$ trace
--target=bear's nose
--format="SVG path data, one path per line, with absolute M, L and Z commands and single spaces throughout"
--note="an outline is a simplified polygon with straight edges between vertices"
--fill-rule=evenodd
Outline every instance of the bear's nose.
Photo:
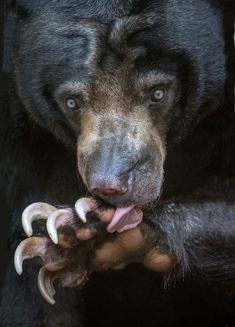
M 116 177 L 111 176 L 91 175 L 89 178 L 88 184 L 91 192 L 96 195 L 99 196 L 120 196 L 126 193 L 128 189 L 127 185 L 121 181 L 121 180 Z

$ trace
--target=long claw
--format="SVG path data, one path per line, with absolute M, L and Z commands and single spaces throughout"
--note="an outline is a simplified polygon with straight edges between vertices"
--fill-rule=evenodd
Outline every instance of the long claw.
M 23 264 L 24 260 L 38 256 L 42 257 L 43 259 L 44 253 L 45 238 L 37 237 L 31 237 L 31 238 L 23 240 L 18 246 L 15 252 L 14 257 L 14 264 L 16 271 L 19 275 L 21 275 L 23 271 Z
M 53 283 L 55 279 L 59 279 L 62 284 L 63 287 L 73 287 L 81 285 L 82 283 L 86 281 L 88 275 L 86 270 L 83 270 L 79 272 L 77 267 L 70 271 L 64 271 L 62 268 L 61 270 L 62 266 L 57 268 L 59 268 L 59 269 L 55 271 L 47 270 L 47 266 L 43 266 L 40 270 L 38 276 L 38 286 L 41 294 L 48 303 L 53 305 L 55 302 L 54 296 L 56 292 L 54 288 Z
M 92 209 L 92 206 L 93 208 L 95 204 L 95 200 L 88 198 L 82 198 L 78 200 L 77 200 L 75 204 L 75 209 L 77 214 L 84 223 L 86 223 L 86 213 Z
M 53 284 L 53 282 L 56 278 L 56 274 L 53 272 L 49 271 L 44 267 L 42 267 L 39 272 L 38 277 L 38 285 L 40 292 L 46 301 L 50 304 L 55 304 L 54 296 L 55 294 L 55 290 Z
M 33 203 L 27 207 L 26 208 L 23 212 L 22 217 L 22 222 L 23 228 L 25 232 L 28 237 L 32 236 L 33 232 L 32 227 L 32 222 L 41 219 L 47 219 L 47 218 L 50 214 L 56 210 L 57 209 L 53 206 L 46 203 L 40 202 L 35 202 L 37 203 Z
M 58 244 L 58 241 L 57 228 L 62 225 L 65 225 L 68 220 L 70 219 L 73 214 L 71 209 L 59 209 L 55 211 L 48 217 L 47 222 L 47 230 L 49 234 L 52 241 L 56 244 Z

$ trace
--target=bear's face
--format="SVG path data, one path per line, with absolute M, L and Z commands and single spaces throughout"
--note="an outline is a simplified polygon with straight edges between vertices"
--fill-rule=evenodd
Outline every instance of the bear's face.
M 91 192 L 96 194 L 113 204 L 124 205 L 136 203 L 143 204 L 147 201 L 155 199 L 160 193 L 163 176 L 163 165 L 165 157 L 166 116 L 174 102 L 177 91 L 177 86 L 174 78 L 159 72 L 149 72 L 136 74 L 136 69 L 124 61 L 113 74 L 100 72 L 94 84 L 89 88 L 84 89 L 87 94 L 80 98 L 88 98 L 88 103 L 82 103 L 71 97 L 72 103 L 77 103 L 79 113 L 80 129 L 77 145 L 78 168 L 83 180 Z M 66 94 L 61 103 L 66 111 L 70 100 L 69 94 L 77 94 L 71 90 L 81 90 L 80 85 L 65 84 Z
M 112 15 L 111 11 L 102 14 L 102 7 L 97 18 L 92 11 L 89 15 L 72 2 L 73 6 L 46 5 L 42 8 L 32 8 L 18 23 L 19 34 L 16 55 L 16 81 L 19 95 L 28 112 L 40 125 L 48 129 L 58 138 L 68 144 L 76 144 L 79 173 L 90 192 L 117 206 L 143 205 L 159 197 L 162 188 L 164 164 L 168 143 L 182 140 L 192 127 L 210 108 L 212 103 L 223 90 L 224 74 L 223 40 L 221 32 L 221 18 L 202 1 L 195 0 L 189 2 L 161 1 L 151 2 L 151 7 L 142 8 L 140 13 Z M 212 30 L 214 37 L 212 42 L 207 36 Z M 193 14 L 189 20 L 188 11 L 193 9 Z

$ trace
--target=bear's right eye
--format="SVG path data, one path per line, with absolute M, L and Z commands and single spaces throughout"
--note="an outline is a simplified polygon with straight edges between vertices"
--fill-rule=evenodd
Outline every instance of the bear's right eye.
M 157 87 L 159 88 L 154 89 L 151 95 L 151 100 L 153 103 L 160 102 L 165 98 L 167 94 L 167 90 L 166 89 L 162 87 Z
M 72 111 L 74 111 L 78 109 L 79 109 L 79 108 L 81 105 L 81 101 L 75 97 L 74 96 L 70 96 L 65 99 L 65 104 L 66 108 Z

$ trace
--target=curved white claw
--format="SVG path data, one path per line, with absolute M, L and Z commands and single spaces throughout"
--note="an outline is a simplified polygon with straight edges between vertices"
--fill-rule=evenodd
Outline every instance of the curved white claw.
M 59 209 L 55 211 L 48 217 L 46 225 L 47 225 L 47 230 L 50 237 L 52 241 L 56 244 L 58 244 L 58 242 L 57 227 L 60 225 L 65 225 L 67 220 L 68 221 L 71 218 L 72 214 L 72 210 L 70 209 Z
M 25 208 L 22 215 L 22 225 L 25 232 L 28 237 L 32 236 L 33 232 L 32 227 L 32 222 L 41 219 L 47 219 L 48 216 L 57 209 L 53 206 L 49 204 L 41 202 L 35 202 L 37 203 L 33 203 Z
M 55 278 L 55 277 L 51 279 L 50 276 L 50 272 L 49 272 L 44 268 L 46 267 L 42 267 L 39 272 L 38 277 L 38 286 L 41 294 L 48 303 L 53 305 L 54 303 L 55 305 L 55 301 L 53 296 L 55 295 L 55 290 L 53 286 L 53 282 Z
M 14 257 L 14 264 L 16 272 L 20 275 L 22 274 L 23 270 L 22 266 L 23 264 L 24 259 L 23 256 L 23 252 L 27 239 L 23 241 L 18 245 L 18 246 L 15 252 Z
M 77 200 L 75 204 L 75 209 L 77 214 L 84 223 L 86 223 L 86 213 L 92 208 L 91 204 L 94 204 L 94 200 L 87 198 L 82 198 L 78 200 Z
M 44 254 L 45 254 L 45 250 L 44 246 L 46 241 L 46 238 L 42 237 L 32 237 L 24 240 L 20 243 L 16 249 L 14 256 L 14 264 L 16 272 L 20 275 L 22 274 L 23 270 L 23 264 L 24 260 L 31 258 L 37 257 L 38 256 L 42 258 L 43 258 Z

